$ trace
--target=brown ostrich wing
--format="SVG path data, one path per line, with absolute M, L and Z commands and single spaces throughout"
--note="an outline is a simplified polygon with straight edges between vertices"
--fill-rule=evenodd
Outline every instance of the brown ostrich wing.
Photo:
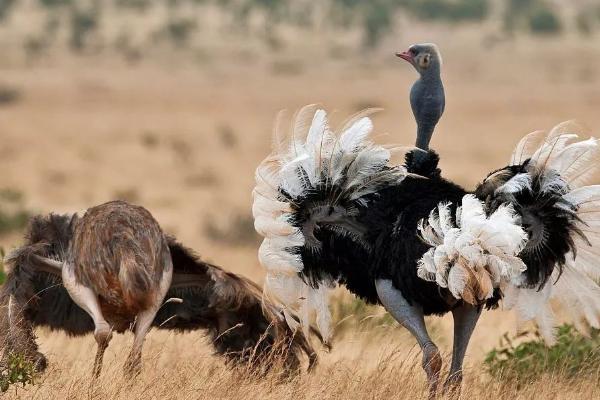
M 72 234 L 72 229 L 77 220 L 77 216 L 52 214 L 44 216 L 36 216 L 31 219 L 25 236 L 25 243 L 13 251 L 6 257 L 5 264 L 7 275 L 5 283 L 0 287 L 0 339 L 3 345 L 4 354 L 15 352 L 23 354 L 35 361 L 39 369 L 44 369 L 46 364 L 45 357 L 39 353 L 33 330 L 34 326 L 46 326 L 54 330 L 62 330 L 74 336 L 94 331 L 91 318 L 73 302 L 62 285 L 60 269 L 60 265 L 65 256 Z
M 154 325 L 161 329 L 171 329 L 181 331 L 203 329 L 209 334 L 209 338 L 217 353 L 222 354 L 234 361 L 250 361 L 268 358 L 272 350 L 282 343 L 287 343 L 284 361 L 285 366 L 290 369 L 297 369 L 300 365 L 299 358 L 303 352 L 309 357 L 309 368 L 316 364 L 316 355 L 309 342 L 300 332 L 291 332 L 280 313 L 269 303 L 264 304 L 259 286 L 247 279 L 226 271 L 219 267 L 202 261 L 190 250 L 181 245 L 172 238 L 168 238 L 174 271 L 172 284 L 167 296 L 167 300 L 157 315 Z M 179 299 L 169 302 L 169 298 Z
M 204 262 L 189 249 L 180 244 L 173 238 L 168 238 L 169 248 L 173 262 L 173 278 L 171 286 L 166 298 L 167 302 L 161 309 L 154 322 L 156 326 L 167 329 L 212 329 L 227 316 L 227 320 L 243 319 L 251 310 L 261 309 L 262 301 L 260 289 L 252 282 L 235 274 L 224 271 L 220 267 Z M 258 319 L 265 324 L 265 330 L 276 316 L 261 312 Z M 169 301 L 170 298 L 178 301 Z
M 6 261 L 9 271 L 6 281 L 0 293 L 0 303 L 10 303 L 12 308 L 12 314 L 9 319 L 14 323 L 15 317 L 32 327 L 44 326 L 54 330 L 61 330 L 70 335 L 81 335 L 93 332 L 93 322 L 89 315 L 75 304 L 62 284 L 61 270 L 62 262 L 57 260 L 39 255 L 40 245 L 25 245 L 9 254 Z

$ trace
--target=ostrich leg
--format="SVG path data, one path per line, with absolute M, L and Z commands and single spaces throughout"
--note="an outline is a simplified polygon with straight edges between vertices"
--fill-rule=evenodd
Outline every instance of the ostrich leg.
M 136 318 L 134 336 L 134 340 L 132 348 L 124 366 L 125 375 L 132 379 L 141 372 L 141 359 L 144 340 L 158 311 L 162 305 L 165 297 L 170 287 L 172 280 L 172 272 L 173 268 L 170 253 L 167 251 L 164 257 L 165 266 L 158 289 L 155 294 L 155 299 L 152 308 L 139 313 Z
M 94 335 L 97 345 L 97 351 L 94 363 L 93 372 L 93 376 L 97 377 L 100 375 L 104 353 L 112 337 L 112 330 L 102 314 L 98 301 L 97 295 L 89 288 L 77 282 L 72 266 L 65 263 L 62 272 L 63 283 L 69 294 L 75 303 L 88 313 L 92 318 L 95 326 Z
M 430 338 L 425 325 L 422 308 L 416 305 L 410 305 L 400 292 L 392 286 L 392 281 L 380 279 L 375 281 L 376 288 L 380 301 L 389 313 L 415 337 L 423 353 L 423 360 L 422 364 L 423 368 L 426 373 L 429 385 L 429 398 L 431 399 L 435 397 L 437 389 L 442 362 L 441 356 L 437 347 Z
M 468 304 L 465 304 L 452 311 L 454 323 L 454 333 L 452 359 L 449 375 L 444 384 L 444 392 L 449 391 L 454 396 L 458 397 L 463 376 L 462 371 L 463 363 L 467 347 L 477 322 L 481 313 L 481 309 Z
M 130 378 L 137 376 L 141 371 L 141 359 L 143 344 L 146 336 L 150 328 L 158 309 L 154 309 L 144 311 L 137 316 L 137 319 L 135 324 L 134 339 L 133 345 L 129 355 L 125 363 L 124 368 L 125 375 Z

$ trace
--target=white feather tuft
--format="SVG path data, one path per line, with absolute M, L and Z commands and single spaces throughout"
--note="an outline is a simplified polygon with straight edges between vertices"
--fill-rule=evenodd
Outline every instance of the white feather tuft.
M 365 142 L 372 131 L 374 125 L 369 117 L 363 117 L 355 122 L 340 135 L 339 142 L 339 148 L 342 153 L 353 153 L 366 144 Z
M 554 333 L 555 319 L 559 316 L 564 320 L 574 323 L 577 329 L 583 332 L 587 331 L 589 327 L 600 328 L 600 288 L 596 282 L 578 270 L 572 263 L 568 263 L 563 269 L 562 274 L 559 278 L 556 270 L 549 281 L 541 290 L 517 287 L 513 285 L 507 288 L 504 295 L 504 304 L 506 309 L 514 309 L 521 321 L 535 321 L 542 335 L 549 345 L 555 342 Z
M 485 214 L 482 202 L 472 195 L 465 195 L 462 200 L 462 205 L 456 219 L 460 224 L 455 226 L 452 221 L 449 204 L 441 203 L 430 215 L 427 223 L 421 221 L 419 228 L 421 234 L 428 243 L 434 246 L 419 261 L 418 275 L 423 279 L 430 281 L 436 281 L 439 286 L 448 288 L 455 297 L 476 304 L 492 296 L 494 287 L 499 287 L 502 281 L 510 281 L 517 278 L 526 269 L 524 263 L 517 256 L 526 242 L 527 235 L 519 223 L 519 217 L 511 206 L 501 206 L 487 218 Z
M 300 315 L 300 324 L 304 330 L 308 329 L 312 315 L 316 313 L 316 324 L 326 340 L 331 333 L 330 326 L 331 319 L 327 306 L 329 282 L 323 282 L 316 288 L 308 286 L 298 275 L 304 268 L 298 248 L 305 245 L 304 237 L 299 229 L 290 223 L 292 213 L 297 201 L 312 190 L 317 190 L 323 185 L 336 185 L 339 195 L 363 205 L 367 202 L 365 196 L 374 193 L 382 187 L 399 182 L 408 174 L 402 167 L 389 168 L 390 151 L 384 147 L 372 144 L 368 139 L 373 129 L 373 123 L 366 115 L 373 110 L 358 114 L 345 125 L 341 134 L 337 136 L 330 130 L 326 112 L 313 104 L 303 108 L 295 114 L 290 137 L 285 139 L 276 128 L 273 144 L 273 153 L 256 169 L 256 186 L 253 193 L 254 197 L 253 212 L 256 230 L 265 238 L 259 250 L 259 260 L 268 272 L 264 292 L 271 293 L 279 302 L 291 327 L 295 320 L 287 310 L 293 311 Z
M 584 172 L 589 170 L 590 165 L 598 162 L 599 150 L 597 139 L 591 138 L 590 139 L 571 144 L 560 151 L 548 166 L 559 173 L 567 181 L 580 177 Z
M 531 158 L 545 138 L 547 134 L 543 131 L 537 131 L 529 134 L 524 137 L 518 144 L 513 152 L 511 157 L 511 161 L 510 165 L 516 165 L 520 164 L 526 160 Z

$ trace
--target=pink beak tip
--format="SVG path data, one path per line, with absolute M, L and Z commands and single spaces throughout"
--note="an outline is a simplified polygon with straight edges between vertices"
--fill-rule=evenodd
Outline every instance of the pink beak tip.
M 407 51 L 403 51 L 405 52 L 398 52 L 397 51 L 396 56 L 401 58 L 409 62 L 412 62 L 413 58 L 411 54 Z

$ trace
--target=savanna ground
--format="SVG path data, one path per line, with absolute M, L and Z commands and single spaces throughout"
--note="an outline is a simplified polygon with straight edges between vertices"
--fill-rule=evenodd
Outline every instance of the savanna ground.
M 255 257 L 259 239 L 253 232 L 250 207 L 255 167 L 269 151 L 273 120 L 280 109 L 294 110 L 304 104 L 319 102 L 330 111 L 334 123 L 366 107 L 384 108 L 374 117 L 378 142 L 413 144 L 415 127 L 408 102 L 408 91 L 416 72 L 392 55 L 415 41 L 434 41 L 440 45 L 444 58 L 443 74 L 448 106 L 431 145 L 441 154 L 445 176 L 471 188 L 490 171 L 505 164 L 517 139 L 532 130 L 547 129 L 564 120 L 577 119 L 586 135 L 600 131 L 600 43 L 597 38 L 567 34 L 552 38 L 514 37 L 492 43 L 481 35 L 481 28 L 406 22 L 373 51 L 351 51 L 310 34 L 293 38 L 285 48 L 271 51 L 242 39 L 221 44 L 215 36 L 202 39 L 206 45 L 192 56 L 184 50 L 170 50 L 133 63 L 113 54 L 44 56 L 34 62 L 9 51 L 0 61 L 0 85 L 7 101 L 0 103 L 0 190 L 8 207 L 33 213 L 75 212 L 118 197 L 146 206 L 166 230 L 209 260 L 260 282 L 264 274 Z M 384 317 L 380 307 L 355 310 L 350 295 L 341 292 L 336 299 L 338 321 L 356 311 L 351 322 L 341 323 L 332 352 L 323 351 L 316 371 L 284 381 L 275 374 L 263 379 L 251 378 L 242 371 L 231 371 L 212 353 L 201 332 L 179 335 L 153 331 L 149 334 L 144 355 L 145 368 L 139 379 L 129 384 L 120 375 L 132 336 L 116 336 L 107 352 L 102 377 L 95 383 L 90 379 L 95 343 L 92 337 L 71 339 L 59 333 L 38 331 L 41 348 L 50 360 L 49 370 L 38 378 L 35 386 L 8 390 L 6 398 L 47 398 L 282 399 L 422 398 L 426 395 L 420 356 L 410 335 Z M 467 354 L 464 399 L 585 399 L 600 398 L 598 374 L 589 378 L 552 374 L 522 385 L 489 377 L 482 363 L 486 353 L 498 344 L 504 332 L 515 333 L 512 314 L 501 310 L 484 313 Z M 428 320 L 436 341 L 447 356 L 452 344 L 451 318 Z M 0 235 L 0 245 L 6 248 L 19 244 L 20 230 Z M 0 37 L 5 45 L 11 36 Z

